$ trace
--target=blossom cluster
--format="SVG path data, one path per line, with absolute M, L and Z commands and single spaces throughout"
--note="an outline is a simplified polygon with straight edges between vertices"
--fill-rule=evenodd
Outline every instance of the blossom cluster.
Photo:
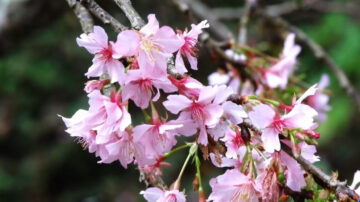
M 84 87 L 89 99 L 89 106 L 87 110 L 80 109 L 70 118 L 62 117 L 69 134 L 74 137 L 86 148 L 100 158 L 99 163 L 111 163 L 118 160 L 125 169 L 132 163 L 153 178 L 161 174 L 160 168 L 166 157 L 177 149 L 173 149 L 177 142 L 179 136 L 192 137 L 195 142 L 184 144 L 192 148 L 205 148 L 214 166 L 227 168 L 225 173 L 209 181 L 212 190 L 207 200 L 216 202 L 231 201 L 278 201 L 285 193 L 285 187 L 297 192 L 306 186 L 305 172 L 299 163 L 290 155 L 281 149 L 284 146 L 291 148 L 294 155 L 300 156 L 312 163 L 319 161 L 313 141 L 319 138 L 319 134 L 316 130 L 318 123 L 325 120 L 327 112 L 330 108 L 328 104 L 329 99 L 324 90 L 329 83 L 329 78 L 324 74 L 319 84 L 313 85 L 300 95 L 295 95 L 289 104 L 266 98 L 267 92 L 276 89 L 282 90 L 287 87 L 289 78 L 296 68 L 296 59 L 301 50 L 300 46 L 295 44 L 295 34 L 289 34 L 280 57 L 262 66 L 257 65 L 259 85 L 255 87 L 247 80 L 240 80 L 239 73 L 233 68 L 224 73 L 216 72 L 210 75 L 208 87 L 187 74 L 189 68 L 196 71 L 198 67 L 196 54 L 199 36 L 204 28 L 210 27 L 206 21 L 191 26 L 190 30 L 176 32 L 169 26 L 160 26 L 155 16 L 150 14 L 146 25 L 139 30 L 127 30 L 119 33 L 115 42 L 109 41 L 106 33 L 102 27 L 95 26 L 92 33 L 81 35 L 77 40 L 78 45 L 85 48 L 88 52 L 94 55 L 93 63 L 85 75 L 89 78 L 97 78 L 87 82 Z M 148 201 L 176 201 L 181 202 L 186 200 L 185 192 L 179 190 L 182 172 L 171 188 L 151 187 L 139 193 Z M 144 111 L 146 123 L 134 125 L 129 109 L 129 103 Z M 229 49 L 224 52 L 236 60 L 245 62 L 249 65 L 258 58 Z M 175 70 L 183 77 L 179 78 L 167 73 L 169 61 L 175 57 Z M 175 119 L 164 118 L 158 113 L 160 106 Z M 235 93 L 243 101 L 239 102 L 230 99 Z M 110 86 L 112 90 L 110 94 L 105 93 L 105 86 Z M 161 93 L 167 96 L 165 102 L 160 99 Z M 191 151 L 188 157 L 193 157 L 199 153 Z M 200 180 L 200 172 L 195 179 Z M 220 146 L 226 149 L 221 151 Z

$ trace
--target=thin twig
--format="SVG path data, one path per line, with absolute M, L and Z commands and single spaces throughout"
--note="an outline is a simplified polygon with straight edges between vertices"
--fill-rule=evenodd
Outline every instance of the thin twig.
M 252 5 L 253 3 L 249 0 L 244 1 L 246 2 L 244 7 L 244 11 L 241 17 L 240 18 L 239 22 L 238 39 L 238 43 L 241 45 L 245 45 L 247 40 L 247 29 L 249 18 L 251 13 Z
M 141 27 L 145 25 L 145 23 L 136 10 L 134 9 L 130 0 L 114 0 L 115 2 L 121 9 L 125 14 L 127 18 L 128 18 L 130 22 L 132 27 L 139 30 Z
M 88 11 L 81 3 L 76 1 L 77 0 L 66 0 L 69 5 L 70 8 L 73 9 L 74 12 L 77 17 L 78 18 L 81 25 L 82 29 L 85 33 L 89 33 L 93 31 L 93 27 L 94 23 L 92 18 L 89 12 Z
M 113 17 L 106 11 L 102 8 L 93 0 L 80 0 L 80 1 L 87 9 L 104 23 L 104 24 L 109 25 L 118 33 L 123 30 L 129 29 L 127 27 L 122 24 L 117 20 Z
M 312 174 L 312 175 L 318 183 L 322 185 L 335 191 L 336 195 L 340 201 L 343 201 L 343 199 L 351 199 L 356 200 L 356 201 L 360 199 L 359 195 L 356 194 L 354 190 L 350 189 L 346 184 L 346 180 L 345 182 L 341 182 L 334 178 L 333 178 L 325 173 L 319 168 L 314 165 L 310 162 L 301 156 L 295 157 L 295 155 L 293 155 L 292 149 L 288 146 L 287 145 L 282 143 L 281 146 L 283 151 L 284 151 L 291 156 L 296 159 L 299 164 L 308 172 Z

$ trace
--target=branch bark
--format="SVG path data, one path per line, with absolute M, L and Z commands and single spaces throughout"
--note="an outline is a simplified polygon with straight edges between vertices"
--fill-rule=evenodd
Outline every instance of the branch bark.
M 80 0 L 80 1 L 88 10 L 105 24 L 108 25 L 110 25 L 114 31 L 118 33 L 121 31 L 128 29 L 128 28 L 117 20 L 106 11 L 102 8 L 93 0 Z
M 89 33 L 93 31 L 93 27 L 94 23 L 92 18 L 90 14 L 86 8 L 79 2 L 78 2 L 75 0 L 66 0 L 69 5 L 70 8 L 74 10 L 73 11 L 77 17 L 81 25 L 82 29 L 85 33 Z
M 128 18 L 130 22 L 132 27 L 139 30 L 141 27 L 145 25 L 145 23 L 136 10 L 134 9 L 130 0 L 114 0 L 115 2 L 121 9 L 125 14 L 127 18 Z

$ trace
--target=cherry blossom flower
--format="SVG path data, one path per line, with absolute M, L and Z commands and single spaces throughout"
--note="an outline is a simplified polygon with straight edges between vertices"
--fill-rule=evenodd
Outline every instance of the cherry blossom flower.
M 184 95 L 189 98 L 191 99 L 194 98 L 196 99 L 199 95 L 200 91 L 200 89 L 204 87 L 200 82 L 193 78 L 187 75 L 180 79 L 177 79 L 171 76 L 169 76 L 169 80 L 171 81 L 173 85 L 177 87 L 178 89 L 179 94 Z
M 264 144 L 265 151 L 272 153 L 280 150 L 280 146 L 279 135 L 284 129 L 298 129 L 307 130 L 311 128 L 315 124 L 313 118 L 318 114 L 315 110 L 309 106 L 301 103 L 304 99 L 310 95 L 313 95 L 316 91 L 316 85 L 314 85 L 305 92 L 294 104 L 290 112 L 280 117 L 269 105 L 264 104 L 260 104 L 254 107 L 253 106 L 253 111 L 249 112 L 249 117 L 253 124 L 257 127 L 262 130 L 261 138 Z
M 172 85 L 170 81 L 167 77 L 159 76 L 155 76 L 147 71 L 139 69 L 137 70 L 130 70 L 127 74 L 125 82 L 125 86 L 123 88 L 122 92 L 123 100 L 127 100 L 129 99 L 133 100 L 136 105 L 141 108 L 144 109 L 148 107 L 153 93 L 153 87 L 157 89 L 157 93 L 153 99 L 153 101 L 157 101 L 160 96 L 160 89 L 161 89 L 168 93 L 176 91 L 176 87 Z
M 286 186 L 287 186 L 294 191 L 300 192 L 302 187 L 306 186 L 306 183 L 304 177 L 305 171 L 302 170 L 300 164 L 294 159 L 284 152 L 282 151 L 280 152 L 281 156 L 281 161 L 282 165 L 286 168 L 285 172 L 286 182 Z
M 279 201 L 280 195 L 280 188 L 278 184 L 278 173 L 272 168 L 268 168 L 266 169 L 260 173 L 261 174 L 257 177 L 256 182 L 260 186 L 262 191 L 261 193 L 262 201 L 267 202 L 272 202 Z
M 91 80 L 85 83 L 85 87 L 84 89 L 86 93 L 90 93 L 95 90 L 101 90 L 106 83 L 108 83 L 108 81 L 106 80 Z
M 122 63 L 117 59 L 113 57 L 114 53 L 113 45 L 114 47 L 114 42 L 108 42 L 108 37 L 104 29 L 98 26 L 94 26 L 94 30 L 92 33 L 86 34 L 85 33 L 80 35 L 80 38 L 77 38 L 77 42 L 80 47 L 86 48 L 89 53 L 94 54 L 93 62 L 92 66 L 87 70 L 89 71 L 85 74 L 88 78 L 91 77 L 98 77 L 105 73 L 108 73 L 110 77 L 112 82 L 118 82 L 122 83 L 122 79 L 124 76 L 124 67 Z
M 306 103 L 312 107 L 318 112 L 318 116 L 316 118 L 319 122 L 323 122 L 326 120 L 327 114 L 327 113 L 331 108 L 328 104 L 329 100 L 329 96 L 323 92 L 330 82 L 329 76 L 325 74 L 321 77 L 318 87 L 318 91 L 313 95 L 308 97 Z
M 309 145 L 305 142 L 301 142 L 299 145 L 300 149 L 300 155 L 305 159 L 312 163 L 319 161 L 320 161 L 320 157 L 315 155 L 316 151 L 316 147 L 313 145 Z
M 232 170 L 227 170 L 224 174 L 210 180 L 210 185 L 212 189 L 212 193 L 209 196 L 207 200 L 215 202 L 234 201 L 241 201 L 256 202 L 260 200 L 258 198 L 261 191 L 261 188 L 257 185 L 247 176 L 235 169 L 230 169 Z
M 155 159 L 160 156 L 171 150 L 171 149 L 177 142 L 175 137 L 174 130 L 175 129 L 183 127 L 183 124 L 170 124 L 165 122 L 163 123 L 158 120 L 151 124 L 143 124 L 136 126 L 133 130 L 135 141 L 141 142 L 144 146 L 146 154 L 150 159 Z
M 140 29 L 138 33 L 140 37 L 139 45 L 137 48 L 137 61 L 139 64 L 140 69 L 149 69 L 149 72 L 153 72 L 153 74 L 162 75 L 166 75 L 167 62 L 168 58 L 170 58 L 174 52 L 178 51 L 185 42 L 177 36 L 172 28 L 165 26 L 159 27 L 159 23 L 153 13 L 148 16 L 148 23 Z
M 220 104 L 224 102 L 232 93 L 231 89 L 224 86 L 218 86 L 212 87 L 208 86 L 200 89 L 200 93 L 198 99 L 191 100 L 186 97 L 182 95 L 169 95 L 167 101 L 163 102 L 163 104 L 167 110 L 174 114 L 178 114 L 181 110 L 183 116 L 190 118 L 196 122 L 200 130 L 200 134 L 198 138 L 198 141 L 200 144 L 207 145 L 208 141 L 206 127 L 210 128 L 214 128 L 217 124 L 223 114 L 223 110 Z
M 264 71 L 264 75 L 266 82 L 266 83 L 269 87 L 274 88 L 281 87 L 279 88 L 283 89 L 287 86 L 288 78 L 293 71 L 294 71 L 296 63 L 296 58 L 300 52 L 301 51 L 301 47 L 295 44 L 295 33 L 294 35 L 293 33 L 288 35 L 284 43 L 284 47 L 282 52 L 280 61 L 279 61 L 274 65 L 268 69 Z
M 149 187 L 151 188 L 147 188 L 145 191 L 141 191 L 140 194 L 144 196 L 145 199 L 149 202 L 184 202 L 186 201 L 184 193 L 179 191 L 180 190 L 166 190 L 166 191 L 159 189 L 161 188 L 153 187 Z
M 356 193 L 360 195 L 360 170 L 357 170 L 354 175 L 354 177 L 352 183 L 349 187 L 355 191 Z
M 195 52 L 197 49 L 196 47 L 198 42 L 198 36 L 202 33 L 202 29 L 210 27 L 209 26 L 206 19 L 197 25 L 191 24 L 192 29 L 188 32 L 186 31 L 182 33 L 180 32 L 178 35 L 184 42 L 177 54 L 176 56 L 175 65 L 176 68 L 180 74 L 187 72 L 182 56 L 186 56 L 186 57 L 190 64 L 191 69 L 196 70 L 197 70 L 197 60 L 196 56 L 197 56 Z

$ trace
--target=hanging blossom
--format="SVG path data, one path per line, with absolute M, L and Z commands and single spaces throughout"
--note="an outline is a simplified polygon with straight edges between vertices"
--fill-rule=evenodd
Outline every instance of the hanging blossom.
M 284 43 L 284 47 L 279 61 L 268 69 L 264 70 L 263 75 L 264 73 L 265 82 L 269 87 L 274 88 L 280 87 L 281 89 L 285 89 L 288 81 L 289 76 L 291 75 L 295 68 L 296 62 L 296 58 L 300 52 L 301 51 L 301 47 L 295 44 L 295 33 L 294 35 L 293 33 L 288 35 Z
M 90 152 L 95 152 L 101 159 L 100 163 L 110 163 L 117 159 L 121 159 L 120 161 L 124 167 L 126 167 L 125 158 L 118 157 L 114 158 L 113 152 L 109 152 L 108 148 L 109 144 L 116 143 L 119 139 L 121 142 L 128 141 L 132 141 L 130 136 L 126 133 L 125 129 L 131 124 L 131 117 L 126 109 L 124 104 L 120 102 L 121 98 L 120 94 L 112 93 L 110 98 L 103 95 L 97 90 L 89 94 L 89 110 L 79 110 L 70 118 L 66 118 L 62 117 L 65 124 L 68 128 L 67 131 L 71 136 L 78 137 L 83 146 L 88 148 Z M 133 153 L 133 149 L 129 149 L 129 153 Z
M 124 73 L 124 66 L 118 59 L 122 57 L 131 55 L 133 51 L 131 49 L 133 42 L 131 41 L 127 41 L 127 37 L 123 37 L 130 33 L 128 31 L 124 31 L 118 35 L 118 41 L 114 43 L 113 41 L 108 42 L 108 37 L 104 29 L 98 26 L 94 26 L 93 32 L 88 34 L 82 34 L 76 40 L 79 46 L 86 48 L 89 53 L 94 54 L 93 63 L 85 75 L 89 78 L 90 77 L 98 77 L 104 74 L 104 73 L 108 73 L 113 83 L 114 82 L 118 82 L 121 84 L 123 83 Z M 124 44 L 125 42 L 130 44 L 126 46 L 120 46 L 115 44 Z
M 135 58 L 138 64 L 140 69 L 146 69 L 154 75 L 159 75 L 166 76 L 167 62 L 174 52 L 178 51 L 184 43 L 184 41 L 178 37 L 174 31 L 171 27 L 165 26 L 160 27 L 158 22 L 154 14 L 150 14 L 148 17 L 148 23 L 144 26 L 138 31 L 132 30 L 128 31 L 129 38 L 136 42 L 135 53 Z M 123 46 L 128 43 L 123 43 L 118 46 Z M 131 37 L 134 35 L 135 37 Z
M 214 128 L 220 120 L 220 119 L 223 114 L 223 110 L 220 104 L 224 102 L 232 93 L 231 89 L 225 86 L 218 86 L 212 87 L 208 86 L 201 89 L 200 90 L 199 98 L 191 100 L 183 95 L 169 95 L 167 101 L 163 102 L 163 104 L 167 110 L 174 114 L 178 114 L 182 110 L 181 115 L 195 121 L 200 132 L 198 139 L 198 143 L 205 145 L 207 145 L 208 141 L 206 127 L 210 128 Z
M 208 198 L 209 201 L 217 202 L 232 201 L 242 201 L 257 202 L 260 195 L 261 189 L 257 184 L 252 181 L 252 179 L 235 169 L 230 169 L 232 170 L 227 170 L 224 174 L 210 180 L 210 184 L 212 191 Z
M 184 43 L 181 47 L 176 56 L 175 65 L 175 66 L 177 70 L 180 74 L 187 72 L 182 56 L 186 57 L 190 64 L 191 69 L 196 70 L 197 70 L 197 55 L 196 55 L 198 40 L 198 36 L 202 33 L 202 29 L 210 27 L 206 20 L 205 20 L 196 25 L 192 24 L 191 26 L 192 28 L 189 32 L 185 31 L 185 32 L 178 31 L 178 35 L 180 39 L 181 39 L 185 42 Z
M 307 104 L 312 107 L 318 112 L 318 116 L 316 118 L 319 122 L 323 122 L 325 121 L 327 117 L 327 113 L 331 108 L 328 103 L 329 101 L 329 96 L 325 93 L 324 92 L 325 88 L 329 85 L 330 81 L 329 76 L 325 74 L 323 75 L 322 75 L 320 80 L 319 83 L 317 92 L 313 95 L 308 97 L 306 101 Z
M 122 95 L 124 100 L 128 100 L 129 99 L 133 100 L 136 105 L 141 108 L 144 109 L 148 107 L 152 96 L 154 93 L 154 87 L 157 91 L 155 97 L 151 100 L 156 101 L 160 98 L 160 89 L 167 93 L 174 92 L 176 91 L 176 88 L 170 81 L 167 77 L 159 76 L 155 76 L 151 73 L 143 69 L 138 69 L 136 70 L 130 70 L 127 74 L 125 80 L 125 84 L 122 91 Z
M 160 188 L 155 187 L 151 187 L 142 192 L 141 190 L 140 194 L 144 196 L 145 199 L 149 202 L 185 202 L 186 200 L 184 193 L 179 191 L 180 190 L 167 190 L 165 191 L 160 189 Z
M 265 151 L 272 153 L 280 150 L 279 134 L 283 132 L 285 129 L 289 130 L 293 129 L 310 130 L 314 124 L 314 117 L 318 114 L 315 110 L 309 106 L 301 103 L 305 98 L 311 95 L 314 95 L 316 91 L 316 84 L 310 88 L 294 103 L 289 112 L 282 116 L 276 113 L 273 108 L 266 104 L 260 104 L 254 107 L 253 106 L 253 111 L 249 112 L 249 117 L 253 124 L 257 127 L 262 130 L 261 138 L 264 144 Z

